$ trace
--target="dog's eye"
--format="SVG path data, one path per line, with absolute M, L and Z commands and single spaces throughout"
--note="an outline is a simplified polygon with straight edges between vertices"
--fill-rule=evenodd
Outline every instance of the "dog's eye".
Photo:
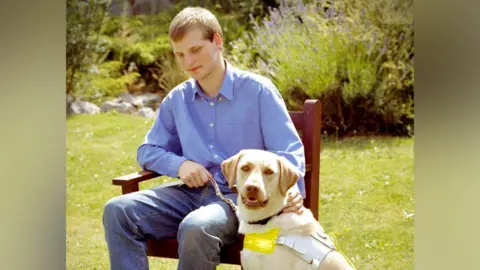
M 245 172 L 248 172 L 250 169 L 251 168 L 247 165 L 245 165 L 241 167 L 241 170 Z
M 264 172 L 264 174 L 268 175 L 272 175 L 274 172 L 270 169 L 266 169 Z

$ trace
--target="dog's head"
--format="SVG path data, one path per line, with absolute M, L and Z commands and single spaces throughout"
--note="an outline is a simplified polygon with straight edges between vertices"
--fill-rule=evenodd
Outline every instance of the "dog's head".
M 285 158 L 270 152 L 261 150 L 247 149 L 249 150 L 243 150 L 223 162 L 221 166 L 223 173 L 231 187 L 236 183 L 239 197 L 238 204 L 243 204 L 246 208 L 251 210 L 268 207 L 273 209 L 281 206 L 277 205 L 283 203 L 288 190 L 296 183 L 300 176 L 295 167 Z

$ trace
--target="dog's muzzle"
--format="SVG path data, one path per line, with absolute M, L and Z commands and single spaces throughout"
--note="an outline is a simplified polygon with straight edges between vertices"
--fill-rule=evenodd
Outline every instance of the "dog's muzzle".
M 262 200 L 259 187 L 255 185 L 246 185 L 243 190 L 243 194 L 241 195 L 242 201 L 243 204 L 248 208 L 255 208 L 264 207 L 268 204 L 268 199 Z
M 260 201 L 256 198 L 249 198 L 248 195 L 245 198 L 242 194 L 241 196 L 242 202 L 246 207 L 251 209 L 265 207 L 268 203 L 268 197 L 266 200 Z

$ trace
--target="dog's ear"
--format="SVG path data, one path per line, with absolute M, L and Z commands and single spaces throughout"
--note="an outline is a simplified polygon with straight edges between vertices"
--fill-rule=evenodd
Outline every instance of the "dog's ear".
M 279 186 L 282 196 L 286 196 L 287 191 L 294 185 L 295 185 L 299 178 L 300 178 L 300 174 L 299 173 L 296 169 L 286 158 L 282 156 L 278 156 L 279 174 Z
M 226 179 L 228 183 L 230 188 L 235 184 L 236 180 L 236 171 L 238 162 L 244 151 L 240 151 L 235 155 L 227 159 L 222 162 L 221 167 L 222 172 Z

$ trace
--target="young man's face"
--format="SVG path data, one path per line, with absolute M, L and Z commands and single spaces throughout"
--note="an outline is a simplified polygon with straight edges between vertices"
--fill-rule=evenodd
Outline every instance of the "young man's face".
M 172 41 L 171 43 L 177 60 L 181 68 L 193 78 L 197 80 L 205 79 L 212 71 L 220 56 L 221 46 L 221 37 L 216 34 L 212 42 L 204 37 L 203 32 L 198 28 L 192 28 L 186 32 L 185 36 L 181 40 L 176 42 Z

